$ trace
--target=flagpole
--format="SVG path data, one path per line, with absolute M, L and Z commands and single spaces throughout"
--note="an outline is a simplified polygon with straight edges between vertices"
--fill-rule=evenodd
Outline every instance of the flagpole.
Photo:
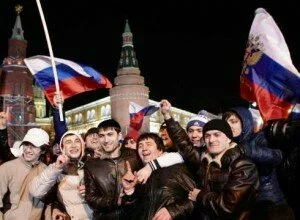
M 56 90 L 57 94 L 61 94 L 60 91 L 58 80 L 56 67 L 55 64 L 53 52 L 47 27 L 45 19 L 42 8 L 40 2 L 40 0 L 36 0 L 36 1 L 40 15 L 44 30 L 47 42 L 48 47 L 51 60 L 52 68 L 53 68 L 53 72 L 55 83 Z M 60 102 L 58 106 L 59 111 L 60 121 L 61 121 L 65 120 L 63 118 L 62 105 Z

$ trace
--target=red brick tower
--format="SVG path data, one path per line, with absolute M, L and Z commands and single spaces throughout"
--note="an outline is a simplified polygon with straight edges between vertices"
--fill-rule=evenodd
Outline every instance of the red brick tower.
M 35 108 L 33 100 L 33 77 L 25 65 L 23 60 L 26 56 L 27 41 L 24 38 L 20 15 L 23 7 L 19 5 L 15 7 L 17 14 L 12 36 L 8 41 L 8 56 L 4 60 L 1 69 L 1 77 L 0 90 L 1 106 L 3 110 L 7 112 L 8 116 L 8 131 L 10 147 L 15 140 L 21 140 L 30 127 L 37 127 L 35 123 Z
M 129 126 L 129 102 L 135 102 L 141 106 L 145 106 L 149 105 L 149 88 L 145 86 L 144 81 L 144 77 L 140 75 L 140 71 L 136 57 L 133 44 L 132 38 L 132 34 L 127 20 L 126 22 L 125 29 L 122 35 L 123 39 L 122 49 L 118 67 L 117 76 L 114 80 L 114 87 L 110 89 L 111 106 L 111 110 L 112 118 L 116 120 L 120 123 L 122 130 L 123 136 L 127 133 Z M 141 132 L 145 131 L 149 131 L 149 118 L 145 117 L 143 125 Z

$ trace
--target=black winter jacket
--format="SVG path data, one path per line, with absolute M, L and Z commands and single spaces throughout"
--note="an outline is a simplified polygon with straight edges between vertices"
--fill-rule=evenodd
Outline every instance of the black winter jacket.
M 132 170 L 138 170 L 142 167 L 142 163 L 138 155 L 136 150 L 125 148 L 121 148 L 121 154 L 118 158 L 110 159 L 106 159 L 92 158 L 87 161 L 84 166 L 84 179 L 86 188 L 85 199 L 89 205 L 94 211 L 94 219 L 99 219 L 103 220 L 108 219 L 131 219 L 126 209 L 122 206 L 118 206 L 118 201 L 120 194 L 122 190 L 122 178 L 126 171 L 126 160 L 130 163 Z

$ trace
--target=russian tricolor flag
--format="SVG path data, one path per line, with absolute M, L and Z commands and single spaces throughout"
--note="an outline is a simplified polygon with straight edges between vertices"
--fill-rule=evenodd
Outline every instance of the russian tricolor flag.
M 159 108 L 159 107 L 152 105 L 150 105 L 143 107 L 134 102 L 130 102 L 129 106 L 130 122 L 130 126 L 129 131 L 127 135 L 135 139 L 135 141 L 138 137 L 139 131 L 141 129 L 143 122 L 143 120 L 145 116 L 149 116 L 156 112 Z
M 284 119 L 288 118 L 292 110 L 297 103 L 299 103 L 300 91 L 300 74 L 294 66 L 292 62 L 288 47 L 280 30 L 271 16 L 264 9 L 260 8 L 256 10 L 256 14 L 253 22 L 251 28 L 244 58 L 243 68 L 240 79 L 240 87 L 241 97 L 251 102 L 256 102 L 264 122 L 275 119 Z
M 111 88 L 112 86 L 111 82 L 107 78 L 97 71 L 91 67 L 73 62 L 65 59 L 54 58 L 57 71 L 57 75 L 60 89 L 66 99 L 73 96 L 87 91 L 94 90 L 101 88 Z M 51 63 L 51 57 L 38 55 L 24 59 L 24 61 L 30 71 L 34 77 L 38 86 L 43 90 L 46 96 L 48 101 L 52 104 L 54 95 L 56 91 L 55 81 L 53 73 L 53 69 Z

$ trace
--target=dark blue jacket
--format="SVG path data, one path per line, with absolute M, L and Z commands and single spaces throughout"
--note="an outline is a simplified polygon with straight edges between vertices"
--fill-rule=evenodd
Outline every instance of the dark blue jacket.
M 54 128 L 55 132 L 55 143 L 59 144 L 62 136 L 63 136 L 64 133 L 68 131 L 67 125 L 65 119 L 65 113 L 63 110 L 63 121 L 60 121 L 59 110 L 55 108 L 52 108 L 52 112 Z
M 259 175 L 260 185 L 257 201 L 269 201 L 275 203 L 281 203 L 285 201 L 284 196 L 279 186 L 276 172 L 276 168 L 282 161 L 282 154 L 281 150 L 277 149 L 272 149 L 267 140 L 266 131 L 264 130 L 254 134 L 254 125 L 253 118 L 250 112 L 247 108 L 241 107 L 236 107 L 229 110 L 235 112 L 240 118 L 242 122 L 242 133 L 238 136 L 233 138 L 235 142 L 241 145 L 241 149 L 247 157 L 253 160 L 257 167 Z

